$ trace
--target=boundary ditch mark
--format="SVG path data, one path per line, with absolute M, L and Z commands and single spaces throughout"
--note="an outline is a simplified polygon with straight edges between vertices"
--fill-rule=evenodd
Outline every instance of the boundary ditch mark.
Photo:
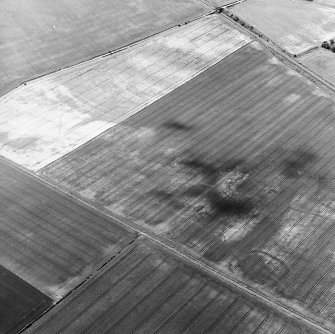
M 123 247 L 116 253 L 110 258 L 103 263 L 91 273 L 86 277 L 76 286 L 65 294 L 62 298 L 58 300 L 53 302 L 53 304 L 35 319 L 32 321 L 19 331 L 19 333 L 22 333 L 30 327 L 37 321 L 59 304 L 63 302 L 67 297 L 77 290 L 81 288 L 84 284 L 95 276 L 99 274 L 101 270 L 120 255 L 125 256 L 130 252 L 133 248 L 132 244 L 140 238 L 140 235 L 137 235 L 134 239 L 130 240 L 128 244 Z
M 309 317 L 274 300 L 268 296 L 262 295 L 251 287 L 239 281 L 235 278 L 218 270 L 209 264 L 204 259 L 200 259 L 200 255 L 192 254 L 183 247 L 170 240 L 159 236 L 145 228 L 137 226 L 129 220 L 118 216 L 114 213 L 110 212 L 103 208 L 94 205 L 80 196 L 80 195 L 56 184 L 47 178 L 43 178 L 36 174 L 0 156 L 0 161 L 28 175 L 44 185 L 60 194 L 65 195 L 85 206 L 100 215 L 106 217 L 115 221 L 115 224 L 133 232 L 137 232 L 139 235 L 135 240 L 142 236 L 146 237 L 155 244 L 161 247 L 177 258 L 184 261 L 210 276 L 212 278 L 227 285 L 232 288 L 237 290 L 237 292 L 244 294 L 252 298 L 256 298 L 256 302 L 258 301 L 275 310 L 286 317 L 299 321 L 308 327 L 311 327 L 321 333 L 328 334 L 334 334 L 329 329 L 323 326 Z

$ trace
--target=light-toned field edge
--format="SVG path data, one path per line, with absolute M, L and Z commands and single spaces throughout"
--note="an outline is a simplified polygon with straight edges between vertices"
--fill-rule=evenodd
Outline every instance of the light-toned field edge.
M 82 38 L 71 40 L 75 42 L 80 41 L 79 43 L 83 43 L 85 47 L 85 52 L 79 49 L 78 52 L 83 54 L 78 57 L 69 57 L 65 62 L 62 56 L 59 58 L 56 52 L 54 56 L 50 55 L 46 55 L 53 64 L 46 65 L 43 61 L 38 63 L 39 70 L 34 73 L 30 71 L 24 74 L 19 71 L 17 72 L 19 75 L 11 80 L 4 85 L 0 87 L 0 96 L 1 96 L 26 83 L 30 81 L 66 68 L 68 68 L 89 60 L 99 57 L 104 54 L 115 52 L 128 47 L 141 41 L 163 32 L 172 28 L 176 26 L 191 22 L 198 19 L 203 16 L 210 14 L 211 6 L 205 3 L 201 0 L 189 0 L 183 5 L 187 5 L 194 6 L 195 12 L 192 12 L 192 7 L 187 10 L 183 9 L 178 13 L 181 14 L 184 12 L 189 14 L 186 16 L 176 17 L 173 19 L 172 15 L 169 23 L 166 20 L 169 16 L 173 14 L 174 8 L 170 14 L 170 10 L 165 11 L 162 17 L 164 22 L 164 15 L 166 14 L 165 24 L 156 26 L 156 22 L 150 25 L 151 29 L 147 32 L 143 31 L 142 33 L 141 18 L 136 22 L 132 22 L 132 26 L 136 25 L 136 33 L 134 36 L 134 31 L 131 31 L 129 35 L 124 39 L 119 40 L 115 40 L 115 33 L 118 38 L 120 32 L 122 33 L 122 29 L 127 27 L 120 27 L 121 31 L 116 32 L 113 29 L 112 33 L 107 36 L 108 41 L 107 45 L 99 46 L 99 42 L 92 50 L 92 45 L 85 45 L 85 43 L 88 40 L 80 40 Z M 118 8 L 118 4 L 111 4 L 116 7 L 117 12 L 121 9 L 121 14 L 119 13 L 118 17 L 123 17 L 122 11 L 128 8 L 128 11 L 132 12 L 130 4 L 128 2 L 135 4 L 137 3 L 134 0 L 130 1 L 126 0 L 121 6 L 122 8 Z M 102 22 L 98 22 L 95 30 L 99 34 L 106 30 L 106 26 L 100 26 Z M 42 25 L 47 22 L 42 21 L 38 28 L 42 28 L 42 35 L 44 31 L 49 29 L 48 23 L 44 26 Z M 18 48 L 23 54 L 15 56 L 22 60 L 26 56 L 22 48 L 19 43 Z M 62 43 L 64 42 L 61 38 L 60 43 L 57 43 L 58 46 L 65 51 L 65 58 L 66 58 L 67 50 L 65 50 Z M 14 24 L 14 28 L 11 24 L 7 25 L 6 29 L 9 26 L 13 31 L 13 28 L 21 30 L 20 29 L 20 24 L 17 28 L 16 24 Z M 69 5 L 68 11 L 73 14 L 74 9 L 72 8 L 70 2 Z M 157 4 L 158 8 L 150 8 L 157 13 L 157 9 L 160 9 L 159 5 L 160 5 L 158 0 Z M 77 31 L 71 31 L 70 35 L 74 32 L 73 36 L 78 36 Z M 30 45 L 29 48 L 34 48 L 30 51 L 35 53 L 34 45 Z M 17 16 L 18 14 L 17 20 L 21 21 L 19 17 L 21 13 L 18 10 Z M 114 19 L 113 15 L 109 17 L 109 23 Z M 129 16 L 125 16 L 124 20 L 129 22 Z M 64 10 L 64 6 L 60 5 L 59 10 Z M 50 41 L 46 41 L 46 47 L 48 47 Z M 108 10 L 103 14 L 108 16 Z M 53 40 L 59 38 L 54 35 Z M 114 13 L 112 14 L 117 14 L 114 6 Z M 38 12 L 38 14 L 43 16 L 43 13 Z M 58 58 L 58 63 L 53 61 Z M 168 4 L 169 0 L 163 0 Z M 169 4 L 175 7 L 174 3 Z M 129 15 L 136 15 L 136 12 Z M 65 26 L 64 29 L 66 30 L 69 28 Z M 83 5 L 85 9 L 87 3 Z M 29 12 L 24 14 L 29 16 Z M 154 15 L 153 19 L 158 18 Z M 89 15 L 86 19 L 90 20 Z M 39 47 L 38 42 L 35 46 Z M 11 72 L 10 67 L 7 71 Z M 196 8 L 198 8 L 198 12 L 196 12 Z M 36 19 L 36 23 L 40 20 Z M 27 45 L 23 45 L 23 47 L 27 47 Z M 6 75 L 6 71 L 4 71 L 5 77 Z M 99 41 L 101 36 L 99 36 L 98 39 Z M 31 37 L 29 34 L 26 36 Z M 56 20 L 56 17 L 52 18 Z M 64 19 L 68 19 L 66 16 Z M 54 25 L 52 29 L 55 29 Z M 102 28 L 99 30 L 96 28 Z M 119 5 L 121 2 L 119 0 Z M 154 1 L 155 5 L 157 3 Z M 37 58 L 35 56 L 33 59 Z M 14 65 L 13 69 L 16 67 Z M 8 62 L 9 65 L 11 62 Z M 147 10 L 147 8 L 143 10 Z M 6 20 L 5 26 L 7 22 Z M 38 34 L 38 32 L 34 31 Z
M 188 81 L 250 42 L 251 38 L 224 24 L 217 15 L 210 15 L 183 26 L 164 32 L 115 54 L 93 60 L 69 69 L 46 76 L 19 88 L 0 98 L 0 112 L 2 121 L 0 125 L 0 154 L 26 168 L 36 171 L 63 156 L 157 100 Z

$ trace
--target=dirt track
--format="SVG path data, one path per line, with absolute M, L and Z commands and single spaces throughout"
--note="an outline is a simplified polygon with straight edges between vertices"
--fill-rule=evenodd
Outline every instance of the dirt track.
M 262 305 L 245 297 L 241 296 L 229 287 L 210 278 L 199 272 L 198 268 L 190 265 L 188 260 L 182 262 L 145 239 L 140 239 L 114 260 L 109 263 L 102 271 L 50 312 L 43 318 L 32 326 L 26 333 L 54 333 L 62 331 L 62 333 L 88 333 L 109 332 L 122 334 L 127 333 L 187 333 L 191 334 L 212 332 L 245 334 L 278 333 L 297 334 L 307 330 L 301 323 L 288 321 L 275 312 L 271 313 Z M 309 329 L 306 333 L 317 333 Z

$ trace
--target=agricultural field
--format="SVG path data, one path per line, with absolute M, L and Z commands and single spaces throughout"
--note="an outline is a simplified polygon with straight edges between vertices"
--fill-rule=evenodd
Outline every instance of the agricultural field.
M 298 58 L 298 61 L 311 70 L 335 86 L 335 54 L 329 50 L 319 49 L 320 50 L 315 50 L 309 53 Z
M 64 155 L 163 96 L 250 42 L 249 38 L 227 25 L 216 15 L 211 15 L 186 25 L 172 29 L 142 42 L 121 52 L 84 63 L 72 68 L 52 74 L 29 83 L 0 98 L 0 154 L 13 161 L 29 169 L 36 170 Z
M 0 16 L 1 28 L 0 63 L 0 93 L 6 91 L 24 81 L 48 72 L 54 71 L 118 48 L 151 35 L 175 25 L 186 22 L 209 12 L 209 7 L 199 1 L 189 0 L 178 1 L 172 0 L 98 0 L 37 0 L 23 1 L 2 0 Z
M 311 2 L 304 0 L 248 0 L 232 8 L 231 12 L 235 14 L 241 19 L 251 25 L 286 51 L 291 54 L 299 54 L 319 45 L 324 41 L 335 37 L 335 28 L 333 24 L 335 17 L 335 6 L 331 1 L 317 0 Z
M 273 312 L 269 312 L 265 307 L 249 300 L 225 285 L 215 282 L 209 277 L 180 262 L 175 258 L 158 249 L 148 242 L 142 240 L 112 261 L 96 276 L 85 283 L 65 300 L 61 302 L 24 333 L 31 333 L 118 333 L 122 334 L 131 333 L 187 333 L 191 334 L 202 333 L 269 334 L 311 334 L 316 332 Z
M 52 300 L 48 297 L 0 265 L 0 333 L 12 334 L 17 333 L 23 328 L 40 315 L 52 304 Z
M 1 161 L 0 166 L 0 207 L 1 211 L 0 222 L 0 265 L 49 296 L 54 300 L 58 300 L 80 283 L 96 269 L 113 256 L 136 237 L 135 232 L 130 232 L 119 226 L 113 221 L 90 210 L 64 194 L 58 192 L 27 174 Z M 20 294 L 29 301 L 29 289 L 21 291 L 19 287 Z M 0 293 L 2 284 L 11 278 L 2 276 L 0 280 Z M 14 300 L 20 305 L 21 297 Z
M 140 228 L 170 241 L 231 277 L 240 281 L 272 299 L 305 314 L 331 329 L 335 330 L 335 293 L 334 289 L 335 267 L 334 250 L 335 246 L 334 179 L 335 101 L 295 72 L 287 68 L 257 43 L 253 41 L 177 89 L 78 149 L 40 170 L 38 174 L 117 216 L 125 218 Z

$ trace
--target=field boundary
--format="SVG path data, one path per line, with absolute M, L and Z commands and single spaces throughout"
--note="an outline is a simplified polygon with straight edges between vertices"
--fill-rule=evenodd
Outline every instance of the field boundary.
M 120 225 L 136 231 L 139 235 L 147 238 L 155 244 L 166 250 L 171 254 L 200 270 L 220 282 L 224 283 L 240 292 L 257 299 L 257 301 L 261 302 L 290 318 L 301 321 L 306 325 L 315 329 L 324 334 L 333 334 L 333 332 L 301 313 L 275 300 L 266 295 L 261 294 L 250 286 L 238 280 L 236 277 L 226 274 L 210 265 L 206 260 L 200 259 L 200 255 L 193 253 L 184 246 L 180 245 L 173 241 L 158 235 L 146 228 L 138 225 L 127 219 L 118 215 L 117 214 L 95 204 L 84 198 L 78 193 L 63 186 L 59 186 L 47 177 L 43 178 L 30 172 L 28 172 L 42 181 L 48 184 L 52 188 L 56 188 L 59 192 L 64 192 L 70 197 L 81 202 L 83 204 L 117 221 Z
M 334 86 L 320 76 L 305 67 L 299 62 L 295 61 L 295 57 L 280 47 L 268 37 L 251 26 L 246 22 L 242 20 L 236 15 L 232 13 L 227 10 L 222 6 L 223 11 L 220 17 L 225 22 L 230 22 L 231 25 L 241 32 L 250 36 L 256 41 L 260 43 L 264 47 L 274 56 L 281 62 L 285 65 L 299 74 L 329 94 L 333 97 L 335 97 L 335 86 Z M 238 20 L 234 20 L 235 17 Z
M 24 78 L 20 80 L 11 82 L 8 88 L 0 89 L 0 98 L 22 86 L 26 85 L 33 81 L 64 70 L 73 68 L 99 58 L 102 58 L 122 51 L 128 48 L 136 45 L 146 40 L 158 35 L 162 33 L 195 21 L 202 18 L 212 14 L 217 10 L 213 9 L 206 13 L 186 21 L 182 21 L 169 26 L 150 35 L 141 38 L 129 43 L 126 43 L 113 50 L 109 50 L 89 58 L 73 63 L 69 63 L 69 64 L 55 70 L 44 72 L 36 76 L 28 78 Z M 212 8 L 207 4 L 208 9 Z M 201 1 L 197 0 L 195 1 Z
M 308 54 L 314 51 L 319 50 L 320 47 L 318 46 L 314 46 L 316 47 L 313 47 L 309 49 L 298 54 L 295 54 L 295 58 L 299 58 Z
M 54 303 L 48 308 L 40 315 L 35 319 L 28 324 L 22 329 L 21 329 L 19 333 L 22 333 L 43 317 L 47 313 L 59 304 L 63 302 L 66 298 L 80 288 L 90 280 L 101 273 L 107 265 L 118 257 L 126 255 L 133 249 L 135 242 L 141 242 L 141 236 L 137 235 L 125 245 L 119 249 L 117 253 L 116 253 L 111 257 L 105 261 L 91 273 L 87 276 L 76 286 L 72 289 L 60 299 L 52 302 Z
M 126 120 L 140 112 L 147 107 L 156 102 L 165 96 L 171 93 L 185 85 L 195 78 L 220 62 L 223 61 L 229 57 L 242 49 L 255 41 L 251 40 L 246 43 L 225 57 L 214 62 L 207 68 L 203 68 L 195 73 L 192 77 L 188 78 L 185 82 L 180 85 L 177 83 L 173 86 L 172 90 L 169 91 L 165 94 L 157 99 L 153 98 L 139 106 L 131 110 L 121 117 L 120 117 L 115 121 L 119 121 L 116 123 L 110 123 L 110 126 L 101 132 L 99 132 L 91 138 L 87 140 L 82 143 L 77 147 L 57 158 L 53 159 L 48 159 L 47 161 L 36 166 L 36 168 L 30 170 L 34 173 L 39 173 L 40 169 L 41 170 L 61 159 L 75 152 L 91 141 L 102 135 L 108 131 L 112 128 L 120 124 Z M 11 159 L 1 156 L 9 161 Z
M 146 228 L 137 225 L 128 219 L 120 216 L 83 198 L 80 194 L 63 186 L 60 186 L 47 177 L 42 177 L 0 156 L 1 161 L 29 175 L 45 185 L 49 188 L 59 193 L 64 194 L 73 200 L 80 202 L 80 204 L 85 206 L 102 216 L 115 221 L 115 224 L 138 234 L 137 238 L 134 238 L 133 242 L 142 236 L 147 238 L 155 244 L 166 250 L 171 254 L 200 270 L 215 279 L 235 289 L 239 292 L 251 297 L 264 304 L 287 317 L 303 323 L 307 326 L 313 328 L 321 333 L 328 334 L 333 334 L 330 330 L 320 324 L 309 317 L 279 302 L 274 300 L 269 296 L 261 294 L 250 286 L 227 274 L 217 269 L 208 263 L 198 255 L 193 253 L 185 247 L 158 235 Z

